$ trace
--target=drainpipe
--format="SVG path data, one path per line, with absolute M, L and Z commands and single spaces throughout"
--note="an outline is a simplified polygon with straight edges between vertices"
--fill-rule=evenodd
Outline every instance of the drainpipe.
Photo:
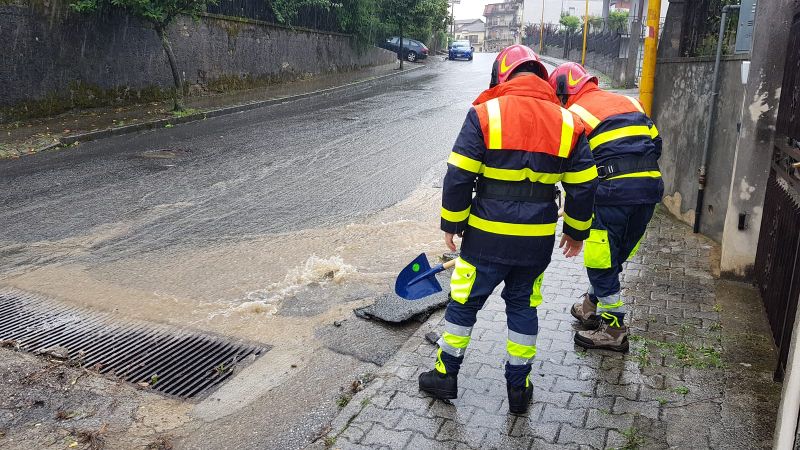
M 735 10 L 739 10 L 740 5 L 726 5 L 722 9 L 716 54 L 712 85 L 709 116 L 705 132 L 705 137 L 700 168 L 699 170 L 697 199 L 695 211 L 695 217 L 693 229 L 694 233 L 700 233 L 700 221 L 702 213 L 708 159 L 711 137 L 711 132 L 716 113 L 717 99 L 719 95 L 718 89 L 719 77 L 719 70 L 722 52 L 722 48 L 728 11 Z

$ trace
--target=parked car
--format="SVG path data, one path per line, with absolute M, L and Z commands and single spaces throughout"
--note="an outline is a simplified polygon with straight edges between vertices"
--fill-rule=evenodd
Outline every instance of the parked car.
M 422 42 L 404 37 L 403 40 L 403 50 L 400 56 L 408 61 L 413 62 L 424 59 L 428 57 L 429 50 Z M 381 47 L 394 52 L 398 54 L 400 37 L 395 36 L 390 38 L 380 45 Z
M 460 58 L 470 60 L 470 62 L 473 58 L 474 49 L 468 41 L 456 41 L 451 44 L 448 49 L 448 59 L 453 60 Z

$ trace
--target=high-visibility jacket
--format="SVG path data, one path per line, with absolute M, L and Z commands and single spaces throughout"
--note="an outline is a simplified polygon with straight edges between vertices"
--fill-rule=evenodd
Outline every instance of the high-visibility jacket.
M 547 82 L 536 76 L 522 76 L 501 84 L 482 93 L 469 111 L 448 160 L 448 167 L 443 186 L 441 230 L 453 233 L 465 232 L 460 252 L 464 257 L 473 256 L 500 263 L 526 266 L 538 264 L 552 253 L 558 215 L 558 208 L 554 199 L 542 201 L 519 201 L 473 196 L 473 186 L 483 180 L 517 183 L 536 183 L 537 188 L 552 187 L 560 181 L 566 193 L 563 231 L 576 240 L 586 240 L 591 222 L 594 195 L 597 185 L 597 171 L 579 118 L 560 106 L 552 89 Z
M 581 117 L 592 153 L 599 170 L 600 176 L 604 177 L 604 167 L 616 161 L 627 158 L 645 158 L 656 160 L 661 156 L 662 141 L 652 120 L 645 114 L 639 101 L 634 98 L 602 90 L 592 83 L 587 83 L 581 92 L 571 97 L 567 105 L 568 109 Z M 660 171 L 656 170 L 646 170 L 601 178 L 595 201 L 597 205 L 628 205 L 657 203 L 662 200 L 664 186 Z

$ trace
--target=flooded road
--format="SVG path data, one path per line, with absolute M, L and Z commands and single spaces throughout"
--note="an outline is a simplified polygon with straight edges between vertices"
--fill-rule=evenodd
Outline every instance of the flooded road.
M 196 433 L 200 424 L 214 421 L 233 446 L 229 433 L 288 397 L 298 401 L 284 413 L 285 421 L 260 426 L 258 433 L 240 435 L 237 448 L 295 448 L 308 441 L 308 430 L 318 418 L 312 405 L 321 396 L 329 403 L 319 415 L 330 415 L 337 386 L 366 365 L 363 360 L 344 360 L 334 352 L 320 353 L 326 344 L 318 330 L 340 319 L 355 323 L 351 310 L 392 289 L 395 273 L 414 256 L 424 251 L 436 256 L 445 250 L 439 230 L 440 187 L 450 149 L 472 100 L 488 85 L 493 55 L 477 54 L 473 62 L 431 62 L 426 68 L 351 92 L 325 95 L 218 118 L 84 144 L 65 150 L 0 162 L 0 285 L 42 293 L 64 301 L 133 318 L 179 325 L 270 344 L 275 348 L 219 391 L 216 403 L 203 402 L 187 415 L 176 413 L 174 426 L 186 447 L 200 446 L 193 438 L 214 439 Z M 389 342 L 407 335 L 414 329 L 376 329 L 360 324 L 352 335 Z M 328 380 L 327 391 L 306 384 L 310 380 Z

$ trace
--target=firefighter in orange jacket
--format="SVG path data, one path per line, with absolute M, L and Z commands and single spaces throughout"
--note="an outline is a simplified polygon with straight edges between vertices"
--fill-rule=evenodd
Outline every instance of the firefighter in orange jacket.
M 444 400 L 457 397 L 457 377 L 477 314 L 496 287 L 505 281 L 501 296 L 505 299 L 508 324 L 507 355 L 505 366 L 510 412 L 517 414 L 527 411 L 532 393 L 530 374 L 538 330 L 537 308 L 542 302 L 541 286 L 545 269 L 550 261 L 554 245 L 558 212 L 555 183 L 561 182 L 566 192 L 564 223 L 561 244 L 567 257 L 578 254 L 588 233 L 597 175 L 580 119 L 559 105 L 554 92 L 547 82 L 547 71 L 530 47 L 514 45 L 502 50 L 494 63 L 491 85 L 473 103 L 450 155 L 443 190 L 441 225 L 448 247 L 455 252 L 454 235 L 463 235 L 461 253 L 452 275 L 450 298 L 445 317 L 445 330 L 441 337 L 434 370 L 420 374 L 420 389 Z
M 654 211 L 655 205 L 662 199 L 664 187 L 658 164 L 661 153 L 662 141 L 652 120 L 646 115 L 637 99 L 605 91 L 598 87 L 598 80 L 577 63 L 564 63 L 552 73 L 549 81 L 564 106 L 581 117 L 592 153 L 597 165 L 600 181 L 596 195 L 592 226 L 584 251 L 584 260 L 591 286 L 581 302 L 574 304 L 570 313 L 587 328 L 575 334 L 575 343 L 583 347 L 623 351 L 628 351 L 628 329 L 624 322 L 626 309 L 621 293 L 619 278 L 623 263 L 635 254 Z

